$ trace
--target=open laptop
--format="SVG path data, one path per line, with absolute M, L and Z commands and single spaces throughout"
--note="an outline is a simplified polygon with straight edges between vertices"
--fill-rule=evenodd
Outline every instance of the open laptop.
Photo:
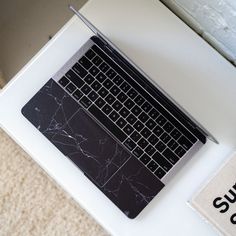
M 86 19 L 72 7 L 70 7 L 91 30 L 95 33 L 65 64 L 35 95 L 22 109 L 22 114 L 53 144 L 67 157 L 123 212 L 130 218 L 135 218 L 174 176 L 178 171 L 206 141 L 207 138 L 216 141 L 207 131 L 185 112 L 155 84 L 114 45 Z

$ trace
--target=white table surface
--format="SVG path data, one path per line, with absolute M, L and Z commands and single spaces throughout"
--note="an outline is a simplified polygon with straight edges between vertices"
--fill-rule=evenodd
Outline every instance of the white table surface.
M 72 18 L 58 33 L 14 78 L 4 89 L 0 94 L 0 125 L 17 143 L 23 147 L 42 168 L 60 184 L 63 188 L 91 214 L 113 235 L 154 235 L 167 236 L 174 235 L 183 236 L 216 235 L 216 232 L 189 207 L 188 202 L 202 184 L 222 163 L 234 148 L 236 143 L 236 92 L 236 69 L 183 23 L 163 5 L 159 1 L 147 0 L 91 0 L 83 7 L 82 11 L 88 19 L 92 22 L 119 47 L 159 85 L 189 112 L 217 138 L 221 144 L 217 145 L 209 141 L 188 163 L 175 178 L 148 206 L 136 219 L 130 220 L 116 207 L 69 161 L 40 133 L 22 116 L 20 111 L 23 106 L 39 89 L 87 39 L 91 34 L 76 17 Z

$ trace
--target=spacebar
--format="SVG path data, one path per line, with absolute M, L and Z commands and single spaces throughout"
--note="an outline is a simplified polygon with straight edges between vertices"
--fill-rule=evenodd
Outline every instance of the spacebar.
M 107 128 L 119 141 L 123 142 L 127 137 L 127 135 L 121 130 L 105 115 L 93 104 L 88 110 L 91 114 Z

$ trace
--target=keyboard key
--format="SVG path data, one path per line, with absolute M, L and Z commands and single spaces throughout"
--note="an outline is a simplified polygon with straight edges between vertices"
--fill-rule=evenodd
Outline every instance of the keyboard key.
M 137 121 L 134 125 L 134 127 L 137 131 L 141 131 L 143 129 L 144 125 L 139 121 Z
M 128 135 L 129 135 L 134 131 L 133 127 L 128 124 L 124 127 L 123 131 Z
M 132 114 L 130 114 L 126 119 L 132 126 L 137 120 L 137 118 Z
M 129 114 L 130 113 L 124 106 L 119 112 L 120 115 L 124 118 L 126 118 Z
M 92 64 L 84 55 L 80 60 L 79 58 L 79 63 L 86 69 L 88 70 L 92 65 Z
M 152 158 L 167 172 L 172 168 L 172 164 L 165 159 L 159 152 L 156 152 L 153 156 Z
M 154 120 L 150 118 L 146 123 L 146 126 L 151 130 L 153 130 L 156 125 L 157 125 L 155 121 Z
M 119 101 L 115 101 L 112 106 L 116 111 L 118 111 L 123 107 L 121 103 Z
M 175 152 L 177 155 L 177 156 L 181 158 L 186 152 L 183 148 L 179 146 L 175 151 Z
M 102 109 L 102 110 L 107 116 L 110 112 L 111 114 L 112 109 L 107 103 Z
M 146 127 L 141 131 L 141 135 L 146 138 L 147 138 L 151 135 L 151 131 L 147 128 Z
M 142 149 L 140 147 L 136 147 L 133 151 L 132 153 L 138 158 L 140 158 L 143 153 L 144 153 Z
M 161 126 L 163 126 L 166 122 L 167 121 L 166 118 L 164 118 L 161 114 L 156 120 L 157 123 Z
M 160 179 L 161 179 L 165 176 L 166 172 L 160 167 L 153 173 Z
M 136 100 L 134 100 L 137 105 L 141 106 L 144 102 L 145 100 L 142 96 L 138 95 L 135 99 Z
M 115 122 L 120 116 L 116 111 L 112 111 L 110 115 L 108 116 L 112 119 L 111 120 Z
M 107 96 L 108 92 L 108 90 L 103 87 L 98 91 L 98 94 L 103 98 Z
M 107 76 L 111 79 L 112 79 L 116 76 L 116 72 L 112 69 L 109 69 L 106 73 Z
M 165 131 L 160 137 L 161 140 L 165 143 L 169 142 L 171 138 Z
M 160 126 L 156 126 L 153 131 L 154 134 L 159 137 L 164 131 Z
M 124 80 L 118 75 L 116 75 L 116 76 L 113 80 L 114 83 L 118 86 L 122 85 L 120 84 L 123 83 Z
M 81 90 L 82 92 L 87 95 L 92 89 L 86 84 L 81 88 Z
M 151 159 L 148 155 L 144 153 L 140 159 L 140 160 L 144 165 L 148 164 L 148 163 Z
M 93 76 L 95 76 L 99 73 L 99 69 L 97 67 L 93 66 L 92 66 L 89 71 Z
M 122 91 L 126 93 L 131 87 L 129 84 L 124 81 L 121 85 L 120 87 Z
M 98 66 L 102 63 L 102 59 L 98 56 L 95 56 L 92 60 L 93 63 L 97 66 Z
M 79 88 L 81 88 L 84 84 L 85 82 L 77 75 L 71 70 L 70 70 L 66 73 L 66 77 L 70 80 Z
M 146 102 L 141 106 L 142 108 L 145 112 L 149 112 L 151 110 L 152 106 L 147 102 Z
M 95 53 L 92 49 L 89 49 L 85 54 L 87 58 L 91 60 L 96 54 Z
M 59 84 L 61 84 L 64 88 L 69 82 L 69 80 L 64 76 L 59 80 Z
M 83 95 L 83 93 L 77 89 L 72 95 L 76 100 L 79 100 Z
M 192 146 L 193 145 L 186 137 L 182 136 L 178 139 L 178 143 L 186 149 L 184 150 L 189 150 Z
M 131 112 L 136 116 L 137 116 L 142 112 L 141 108 L 140 108 L 136 105 L 132 108 Z
M 158 138 L 156 135 L 152 134 L 148 139 L 148 140 L 152 145 L 156 145 L 159 139 Z
M 167 122 L 163 127 L 164 130 L 168 133 L 170 133 L 174 128 L 174 126 L 169 122 Z
M 173 139 L 177 140 L 181 135 L 181 133 L 176 129 L 174 129 L 170 134 Z
M 152 108 L 149 112 L 150 117 L 155 120 L 159 115 L 160 113 L 154 108 Z
M 123 142 L 127 137 L 127 135 L 114 124 L 107 116 L 103 113 L 94 105 L 93 105 L 87 110 L 92 113 L 91 114 L 107 128 L 119 141 Z
M 102 86 L 98 81 L 94 81 L 91 86 L 95 91 L 98 91 L 101 87 Z
M 127 99 L 124 104 L 128 109 L 130 109 L 135 105 L 133 101 L 131 99 Z
M 175 140 L 171 139 L 168 143 L 167 145 L 171 150 L 175 150 L 178 146 L 178 144 Z
M 151 172 L 153 172 L 158 168 L 158 164 L 152 160 L 152 161 L 149 162 L 147 166 L 150 171 L 151 169 Z
M 156 150 L 155 149 L 152 145 L 148 145 L 145 150 L 146 153 L 150 156 L 152 156 Z
M 173 164 L 173 165 L 177 163 L 179 159 L 169 148 L 167 148 L 163 151 L 162 155 L 163 154 L 167 160 Z
M 93 101 L 94 101 L 99 97 L 97 93 L 93 91 L 92 90 L 88 96 L 89 99 Z
M 74 92 L 76 89 L 76 87 L 71 83 L 70 83 L 66 86 L 66 90 L 70 93 Z
M 84 79 L 85 82 L 90 85 L 93 81 L 94 83 L 95 78 L 94 80 L 94 76 L 93 78 L 91 74 L 90 74 L 86 75 L 86 77 Z
M 109 90 L 112 95 L 116 96 L 120 93 L 120 89 L 115 85 Z
M 124 144 L 131 152 L 136 146 L 136 144 L 129 138 L 128 137 L 124 143 Z
M 144 149 L 148 144 L 148 142 L 143 138 L 141 138 L 138 143 L 139 146 Z
M 127 123 L 124 119 L 120 117 L 116 123 L 120 128 L 123 128 Z
M 103 73 L 107 72 L 108 68 L 109 70 L 109 65 L 107 63 L 103 62 L 99 67 L 99 68 Z
M 133 141 L 137 142 L 141 137 L 141 135 L 136 131 L 135 131 L 130 135 L 132 136 L 130 136 Z
M 132 87 L 127 93 L 128 96 L 132 99 L 134 99 L 138 94 Z
M 105 81 L 106 77 L 102 72 L 99 72 L 96 77 L 97 80 L 101 83 L 103 83 Z
M 113 85 L 113 83 L 110 79 L 106 79 L 103 84 L 104 87 L 109 90 Z
M 122 92 L 121 91 L 117 97 L 117 98 L 122 104 L 125 100 L 126 102 L 126 100 L 128 97 Z
M 105 101 L 101 98 L 98 98 L 95 103 L 99 108 L 103 107 L 105 105 Z
M 110 94 L 108 94 L 105 99 L 110 105 L 116 100 L 114 96 Z
M 85 96 L 83 96 L 82 99 L 81 98 L 79 102 L 84 106 L 82 107 L 88 108 L 92 103 L 92 101 Z
M 139 121 L 142 121 L 143 123 L 147 123 L 146 122 L 149 118 L 147 114 L 143 112 L 137 117 L 141 120 Z
M 162 152 L 166 147 L 166 145 L 161 141 L 160 141 L 156 144 L 155 148 L 160 152 Z
M 84 78 L 88 73 L 82 66 L 77 63 L 75 63 L 75 64 L 72 68 L 76 73 L 77 74 L 82 78 Z

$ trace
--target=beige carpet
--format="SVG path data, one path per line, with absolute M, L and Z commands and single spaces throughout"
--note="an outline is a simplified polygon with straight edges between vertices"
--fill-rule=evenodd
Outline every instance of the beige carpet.
M 30 236 L 37 235 L 49 236 L 60 235 L 64 236 L 68 235 L 75 236 L 103 236 L 108 235 L 93 219 L 52 180 L 48 177 L 42 169 L 17 145 L 0 129 L 0 236 Z

